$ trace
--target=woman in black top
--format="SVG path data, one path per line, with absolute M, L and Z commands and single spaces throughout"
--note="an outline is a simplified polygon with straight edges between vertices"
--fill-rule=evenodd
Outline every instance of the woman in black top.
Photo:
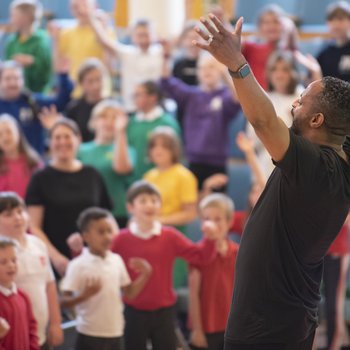
M 31 231 L 47 243 L 50 257 L 57 272 L 63 275 L 71 253 L 66 241 L 71 234 L 77 231 L 76 222 L 78 216 L 81 211 L 91 206 L 97 206 L 110 209 L 111 205 L 103 180 L 96 170 L 91 167 L 83 165 L 76 157 L 80 141 L 80 130 L 74 122 L 66 118 L 60 118 L 51 129 L 49 134 L 50 142 L 51 161 L 48 166 L 33 175 L 27 190 L 26 200 L 31 221 Z

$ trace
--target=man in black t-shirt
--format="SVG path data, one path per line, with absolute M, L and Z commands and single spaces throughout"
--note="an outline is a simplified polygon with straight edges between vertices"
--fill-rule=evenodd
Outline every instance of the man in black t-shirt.
M 233 300 L 225 337 L 225 350 L 250 349 L 286 350 L 311 349 L 317 324 L 317 308 L 320 297 L 319 292 L 324 256 L 343 224 L 350 208 L 350 137 L 350 84 L 335 78 L 327 77 L 312 83 L 292 105 L 293 124 L 290 130 L 277 115 L 270 100 L 255 79 L 241 51 L 240 39 L 243 19 L 238 20 L 235 31 L 229 33 L 215 16 L 210 15 L 210 20 L 201 19 L 208 32 L 196 29 L 206 43 L 195 42 L 196 45 L 208 51 L 219 61 L 227 66 L 232 77 L 244 113 L 270 154 L 276 167 L 270 178 L 245 227 L 237 259 Z

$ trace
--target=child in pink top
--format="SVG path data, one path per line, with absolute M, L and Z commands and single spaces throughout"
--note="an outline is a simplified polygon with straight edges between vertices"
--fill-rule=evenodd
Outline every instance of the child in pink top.
M 40 165 L 41 161 L 37 153 L 29 144 L 20 130 L 15 118 L 7 114 L 2 114 L 0 117 L 0 191 L 11 191 L 15 192 L 23 198 L 25 195 L 28 184 L 32 174 Z

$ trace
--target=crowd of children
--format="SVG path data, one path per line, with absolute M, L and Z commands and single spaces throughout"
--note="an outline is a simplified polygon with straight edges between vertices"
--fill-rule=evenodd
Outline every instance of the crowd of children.
M 147 350 L 150 343 L 153 350 L 173 350 L 177 349 L 176 289 L 188 286 L 188 320 L 180 326 L 189 330 L 188 341 L 191 349 L 223 350 L 224 333 L 234 287 L 235 260 L 240 246 L 228 236 L 233 232 L 240 234 L 274 167 L 269 156 L 249 125 L 237 135 L 236 145 L 243 153 L 252 173 L 252 183 L 245 210 L 236 210 L 233 201 L 226 194 L 231 122 L 236 120 L 242 111 L 227 69 L 191 44 L 199 37 L 195 30 L 196 22 L 188 22 L 177 40 L 158 40 L 152 22 L 140 18 L 130 28 L 130 44 L 118 35 L 108 15 L 99 8 L 96 0 L 69 0 L 76 24 L 67 28 L 54 21 L 47 25 L 47 30 L 40 25 L 43 9 L 39 0 L 12 0 L 9 10 L 9 31 L 0 65 L 0 350 L 48 350 L 63 343 L 62 312 L 71 308 L 76 318 L 77 336 L 75 350 Z M 342 0 L 330 5 L 325 14 L 332 42 L 326 44 L 316 58 L 299 52 L 297 32 L 293 22 L 278 5 L 267 5 L 257 16 L 257 36 L 243 41 L 243 52 L 260 84 L 265 88 L 281 118 L 290 127 L 292 120 L 289 111 L 307 82 L 331 75 L 350 81 L 350 5 Z M 344 226 L 325 259 L 325 278 L 328 349 L 340 349 L 344 326 L 344 300 L 349 259 L 348 239 L 349 221 Z M 187 228 L 195 219 L 201 222 L 202 239 L 195 244 L 188 236 Z M 300 74 L 300 65 L 306 73 Z

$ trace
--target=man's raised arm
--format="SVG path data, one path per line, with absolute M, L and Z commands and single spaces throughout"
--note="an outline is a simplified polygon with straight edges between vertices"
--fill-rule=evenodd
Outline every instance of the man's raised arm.
M 258 83 L 247 65 L 247 62 L 241 51 L 241 34 L 243 21 L 242 17 L 239 19 L 233 32 L 227 30 L 216 16 L 209 14 L 210 21 L 202 17 L 201 21 L 208 31 L 206 32 L 198 27 L 195 29 L 206 42 L 205 44 L 194 40 L 195 45 L 209 52 L 220 62 L 227 66 L 231 73 L 240 73 L 241 77 L 232 77 L 237 93 L 238 98 L 240 102 L 245 115 L 254 128 L 257 135 L 261 140 L 272 157 L 276 161 L 282 160 L 288 148 L 290 140 L 289 131 L 287 127 L 281 119 L 277 117 L 275 110 L 270 100 L 265 92 Z

